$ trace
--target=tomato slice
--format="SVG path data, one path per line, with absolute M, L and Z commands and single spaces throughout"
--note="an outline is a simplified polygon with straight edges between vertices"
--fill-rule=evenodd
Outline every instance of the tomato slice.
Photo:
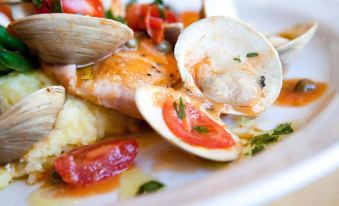
M 86 15 L 96 17 L 104 17 L 104 11 L 103 6 L 100 0 L 42 0 L 40 1 L 40 5 L 35 5 L 38 14 L 39 13 L 60 13 L 60 12 L 64 13 L 75 14 Z
M 82 146 L 62 155 L 55 160 L 54 165 L 56 170 L 62 178 L 63 181 L 71 185 L 76 186 L 84 185 L 94 183 L 116 175 L 127 169 L 136 156 L 138 151 L 138 145 L 136 141 L 132 140 L 110 140 L 91 145 Z
M 164 38 L 164 23 L 171 23 L 178 22 L 178 18 L 167 8 L 162 7 L 164 6 L 153 4 L 134 4 L 129 5 L 126 9 L 126 20 L 129 27 L 136 31 L 139 30 L 146 30 L 148 34 L 153 40 L 156 43 L 160 43 Z
M 63 13 L 77 14 L 86 15 L 94 17 L 104 17 L 104 11 L 103 6 L 100 0 L 60 0 L 60 1 L 62 8 Z
M 166 123 L 169 128 L 173 133 L 175 135 L 182 140 L 187 143 L 195 146 L 199 146 L 211 149 L 221 149 L 230 147 L 234 145 L 235 143 L 230 133 L 227 132 L 224 127 L 218 124 L 212 120 L 204 113 L 193 105 L 188 103 L 184 103 L 180 104 L 180 101 L 176 101 L 172 98 L 168 98 L 163 106 L 163 113 L 164 119 Z M 184 111 L 178 111 L 180 109 L 180 105 L 184 107 Z M 181 112 L 181 116 L 179 113 L 177 112 Z

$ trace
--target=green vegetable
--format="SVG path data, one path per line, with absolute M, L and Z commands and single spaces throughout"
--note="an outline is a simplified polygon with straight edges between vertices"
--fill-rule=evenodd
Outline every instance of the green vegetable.
M 130 0 L 127 5 L 128 6 L 132 4 L 137 3 L 137 0 Z
M 121 23 L 126 24 L 126 20 L 121 16 L 114 16 L 112 12 L 110 11 L 112 10 L 109 10 L 105 12 L 105 18 L 107 19 L 111 19 L 115 21 L 117 21 Z
M 20 40 L 15 37 L 10 35 L 7 31 L 5 27 L 1 26 L 0 27 L 0 44 L 4 46 L 3 47 L 9 50 L 14 51 L 18 50 L 19 51 L 23 54 L 28 53 L 28 47 Z
M 165 8 L 163 4 L 159 4 L 158 7 L 159 14 L 160 18 L 165 19 Z
M 157 47 L 158 50 L 163 53 L 168 53 L 172 51 L 172 46 L 168 41 L 164 40 L 158 44 Z
M 32 0 L 32 2 L 37 8 L 41 8 L 42 4 L 42 0 Z
M 291 123 L 283 123 L 285 124 L 281 124 L 272 131 L 262 134 L 255 136 L 250 139 L 249 144 L 252 156 L 264 150 L 267 146 L 280 140 L 280 136 L 283 135 L 291 134 L 293 132 L 293 128 L 291 127 Z
M 273 135 L 284 135 L 293 133 L 293 128 L 291 127 L 291 123 L 283 123 L 285 124 L 281 124 L 273 130 Z
M 243 62 L 241 61 L 240 56 L 233 58 L 233 60 L 239 63 Z
M 183 102 L 182 97 L 180 97 L 179 102 L 179 109 L 176 101 L 175 103 L 174 101 L 173 105 L 178 117 L 180 118 L 178 119 L 184 119 L 186 116 L 185 110 L 185 106 Z
M 162 0 L 154 0 L 153 4 L 163 5 L 164 4 Z
M 151 193 L 159 190 L 163 188 L 165 185 L 157 181 L 153 180 L 152 180 L 148 182 L 147 182 L 140 186 L 137 192 L 137 195 L 145 194 L 147 193 Z
M 9 71 L 12 70 L 7 67 L 0 61 L 0 72 L 4 72 Z
M 50 176 L 49 181 L 50 183 L 54 184 L 58 184 L 62 183 L 62 180 L 60 175 L 54 170 L 53 171 Z
M 134 39 L 129 40 L 126 44 L 127 47 L 133 49 L 137 49 L 139 46 L 139 41 L 137 39 L 133 38 Z
M 55 13 L 62 13 L 62 8 L 61 4 L 59 0 L 54 1 L 56 0 L 52 1 L 52 12 Z
M 12 69 L 19 72 L 25 72 L 29 71 L 33 69 L 33 67 L 32 63 L 25 58 L 25 57 L 18 53 L 9 51 L 2 49 L 0 49 L 0 62 L 6 67 L 10 69 Z
M 306 79 L 302 79 L 298 81 L 294 89 L 296 90 L 294 91 L 301 92 L 305 92 L 312 91 L 316 89 L 316 85 L 313 81 Z
M 208 128 L 204 126 L 193 126 L 193 130 L 194 130 L 201 134 L 205 134 L 209 133 Z
M 252 52 L 253 53 L 249 53 L 246 55 L 249 59 L 250 58 L 258 56 L 258 53 Z

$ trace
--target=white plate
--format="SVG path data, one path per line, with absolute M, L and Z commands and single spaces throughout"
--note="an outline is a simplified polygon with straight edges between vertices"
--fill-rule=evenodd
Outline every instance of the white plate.
M 116 205 L 137 206 L 145 205 L 149 206 L 196 205 L 256 205 L 265 203 L 286 193 L 295 190 L 328 173 L 339 166 L 339 98 L 338 94 L 339 86 L 339 56 L 339 0 L 320 1 L 316 0 L 282 1 L 260 0 L 237 0 L 236 4 L 239 10 L 240 17 L 265 33 L 271 33 L 294 23 L 310 20 L 317 20 L 320 24 L 317 34 L 298 59 L 288 69 L 287 78 L 294 77 L 304 77 L 329 83 L 329 89 L 325 96 L 318 101 L 308 106 L 296 109 L 292 108 L 273 107 L 258 119 L 258 124 L 265 129 L 270 129 L 279 123 L 284 122 L 298 120 L 303 123 L 300 129 L 287 139 L 253 158 L 221 171 L 211 173 L 203 168 L 193 173 L 164 172 L 152 173 L 167 185 L 167 189 L 159 193 L 137 198 L 127 201 L 116 203 Z M 26 196 L 38 186 L 28 186 L 22 182 L 17 182 L 0 192 L 1 205 L 26 205 Z M 83 199 L 75 201 L 76 205 L 113 205 L 118 194 L 112 193 Z M 200 8 L 200 0 L 190 1 L 174 0 L 169 2 L 180 10 Z M 146 170 L 150 171 L 150 164 L 145 157 L 152 154 L 156 154 L 161 147 L 138 157 L 138 161 Z

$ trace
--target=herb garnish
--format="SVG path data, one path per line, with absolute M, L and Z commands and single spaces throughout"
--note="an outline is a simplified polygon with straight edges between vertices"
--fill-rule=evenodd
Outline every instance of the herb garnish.
M 239 63 L 243 62 L 241 61 L 240 56 L 233 58 L 233 60 Z
M 262 151 L 269 145 L 280 140 L 280 136 L 283 135 L 291 134 L 293 132 L 293 128 L 291 127 L 291 123 L 283 123 L 285 124 L 281 124 L 272 131 L 267 133 L 262 134 L 252 137 L 250 141 L 249 140 L 249 145 L 251 150 L 251 154 L 252 156 Z
M 180 118 L 178 119 L 184 119 L 186 116 L 185 110 L 185 106 L 183 102 L 182 97 L 180 97 L 179 100 L 179 107 L 178 109 L 178 105 L 176 101 L 173 103 L 173 105 L 178 117 Z
M 205 134 L 209 133 L 209 131 L 207 127 L 205 126 L 193 126 L 193 128 L 191 128 L 201 134 Z
M 137 0 L 130 0 L 127 4 L 127 6 L 137 3 Z
M 163 0 L 154 0 L 153 4 L 163 5 L 163 3 L 164 5 Z
M 112 10 L 109 10 L 105 12 L 105 18 L 107 19 L 111 19 L 117 21 L 121 23 L 126 24 L 126 20 L 121 16 L 114 16 L 112 12 L 110 11 Z
M 153 4 L 157 5 L 158 6 L 158 10 L 160 18 L 165 19 L 165 6 L 163 1 L 161 0 L 154 0 Z
M 258 56 L 258 53 L 254 52 L 250 53 L 249 52 L 246 56 L 249 58 L 255 57 Z
M 137 192 L 137 195 L 146 194 L 146 193 L 150 193 L 160 190 L 158 189 L 162 189 L 165 185 L 157 181 L 153 180 L 150 181 L 145 183 L 140 186 Z
M 42 0 L 32 0 L 32 2 L 37 8 L 41 8 L 42 4 Z

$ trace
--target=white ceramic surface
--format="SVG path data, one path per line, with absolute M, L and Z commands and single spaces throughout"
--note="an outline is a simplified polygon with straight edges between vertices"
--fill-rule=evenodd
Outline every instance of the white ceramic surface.
M 319 24 L 319 29 L 315 36 L 299 57 L 288 69 L 286 78 L 299 77 L 305 77 L 329 83 L 329 89 L 325 96 L 318 101 L 308 106 L 297 109 L 293 108 L 273 107 L 257 119 L 258 125 L 264 129 L 270 129 L 279 123 L 298 120 L 302 125 L 295 133 L 280 143 L 253 158 L 242 162 L 224 170 L 212 173 L 203 169 L 192 174 L 167 172 L 152 173 L 167 185 L 167 189 L 162 192 L 114 204 L 116 193 L 102 195 L 74 201 L 76 205 L 158 206 L 187 205 L 211 205 L 215 206 L 234 205 L 261 205 L 288 192 L 296 189 L 325 175 L 339 166 L 339 98 L 338 94 L 339 86 L 339 57 L 339 0 L 320 1 L 316 0 L 281 1 L 265 0 L 236 0 L 240 18 L 248 22 L 264 33 L 273 33 L 292 24 L 306 20 L 317 20 Z M 26 205 L 26 196 L 38 186 L 28 186 L 22 182 L 17 182 L 0 192 L 1 205 L 12 206 Z M 185 1 L 179 0 L 167 1 L 180 10 L 199 8 L 200 0 Z M 148 152 L 137 159 L 145 170 L 149 170 L 150 164 L 146 157 L 157 152 L 159 148 Z

